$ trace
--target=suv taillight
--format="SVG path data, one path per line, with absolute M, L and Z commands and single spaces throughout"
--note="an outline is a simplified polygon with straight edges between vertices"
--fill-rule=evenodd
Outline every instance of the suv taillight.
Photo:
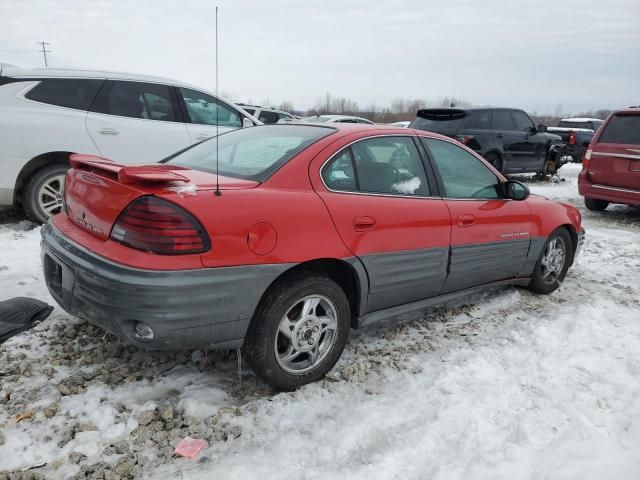
M 592 149 L 589 147 L 586 151 L 582 161 L 582 166 L 583 170 L 589 169 L 588 168 L 592 154 Z
M 575 132 L 571 131 L 569 135 L 568 140 L 569 145 L 575 145 L 576 143 L 576 136 Z
M 110 237 L 111 239 L 135 249 L 165 255 L 173 255 L 201 253 L 210 249 L 210 240 L 202 225 L 188 212 L 175 204 L 152 196 L 145 196 L 133 201 L 120 215 L 113 226 Z

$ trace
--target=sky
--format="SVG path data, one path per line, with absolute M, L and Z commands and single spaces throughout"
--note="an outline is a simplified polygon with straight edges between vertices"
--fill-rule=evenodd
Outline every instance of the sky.
M 352 0 L 294 1 L 272 0 L 249 1 L 163 0 L 0 0 L 0 61 L 27 67 L 44 65 L 37 41 L 50 41 L 49 66 L 115 70 L 164 76 L 192 83 L 210 91 L 215 91 L 215 5 L 219 6 L 219 89 L 237 101 L 278 104 L 290 100 L 299 111 L 311 107 L 326 93 L 355 100 L 362 108 L 372 104 L 388 106 L 394 98 L 461 98 L 478 105 L 519 107 L 536 114 L 567 113 L 640 104 L 640 0 L 448 0 Z

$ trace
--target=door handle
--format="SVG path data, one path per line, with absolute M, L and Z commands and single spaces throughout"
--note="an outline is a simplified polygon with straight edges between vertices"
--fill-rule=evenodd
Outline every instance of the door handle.
M 499 133 L 495 135 L 497 136 L 495 137 L 499 138 L 503 138 L 504 135 L 501 133 Z
M 466 227 L 475 224 L 475 218 L 473 215 L 469 214 L 462 214 L 457 217 L 457 222 L 460 227 Z
M 196 140 L 201 141 L 205 140 L 209 138 L 211 138 L 211 136 L 205 134 L 201 134 L 196 136 Z
M 104 135 L 118 135 L 119 133 L 119 131 L 115 129 L 111 128 L 102 128 L 97 130 L 98 133 Z
M 362 216 L 360 217 L 355 217 L 353 223 L 354 229 L 357 231 L 364 231 L 369 230 L 375 227 L 377 221 L 373 218 L 368 216 Z

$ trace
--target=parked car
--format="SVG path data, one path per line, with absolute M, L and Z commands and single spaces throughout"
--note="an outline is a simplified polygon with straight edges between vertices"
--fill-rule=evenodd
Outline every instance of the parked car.
M 70 154 L 76 152 L 96 154 L 115 159 L 122 163 L 155 161 L 191 144 L 215 135 L 217 121 L 221 132 L 240 127 L 258 124 L 257 120 L 241 109 L 205 91 L 182 82 L 154 77 L 102 71 L 38 69 L 2 69 L 0 80 L 0 205 L 20 205 L 32 220 L 42 222 L 62 209 L 63 182 Z
M 437 134 L 381 126 L 292 124 L 263 126 L 232 131 L 184 150 L 154 165 L 126 166 L 90 156 L 72 155 L 66 186 L 66 209 L 41 229 L 44 276 L 50 293 L 67 312 L 87 320 L 144 349 L 243 348 L 256 374 L 278 388 L 292 389 L 322 377 L 334 366 L 345 345 L 350 329 L 498 285 L 511 284 L 526 286 L 537 293 L 550 293 L 560 285 L 584 237 L 579 210 L 530 194 L 524 184 L 506 179 L 470 149 Z
M 269 108 L 253 105 L 249 105 L 242 103 L 237 103 L 237 105 L 260 121 L 265 124 L 284 123 L 295 123 L 298 119 L 293 115 L 287 112 L 271 108 Z
M 418 110 L 416 117 L 410 125 L 411 128 L 439 133 L 456 139 L 482 156 L 502 173 L 554 173 L 562 166 L 563 145 L 560 137 L 546 132 L 546 126 L 540 125 L 536 128 L 530 117 L 523 111 L 518 109 L 478 107 L 479 108 L 430 108 Z
M 571 156 L 574 162 L 581 162 L 585 152 L 595 133 L 602 124 L 604 120 L 589 118 L 569 118 L 565 119 L 561 119 L 557 127 L 549 127 L 548 131 L 561 137 L 566 146 L 565 154 Z
M 302 119 L 304 122 L 315 123 L 355 123 L 372 125 L 375 123 L 365 118 L 360 117 L 345 115 L 320 115 L 316 116 L 306 117 Z
M 611 114 L 597 132 L 584 156 L 581 172 L 578 181 L 579 193 L 584 196 L 585 205 L 589 210 L 598 211 L 604 211 L 610 203 L 633 205 L 640 205 L 640 108 L 630 108 L 617 111 Z

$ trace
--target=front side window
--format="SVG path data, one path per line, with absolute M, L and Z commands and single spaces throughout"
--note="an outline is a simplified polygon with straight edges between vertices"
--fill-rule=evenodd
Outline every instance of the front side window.
M 46 79 L 41 81 L 25 95 L 27 99 L 43 103 L 81 110 L 88 110 L 104 80 L 96 79 L 70 79 Z
M 533 121 L 530 119 L 528 115 L 523 112 L 515 109 L 512 113 L 516 126 L 517 131 L 529 131 L 535 128 Z
M 194 145 L 162 161 L 162 163 L 168 163 L 210 173 L 216 173 L 216 158 L 219 151 L 218 171 L 220 175 L 262 182 L 300 152 L 316 141 L 335 132 L 336 129 L 301 125 L 272 125 L 252 128 L 236 129 Z
M 419 153 L 411 137 L 379 137 L 360 141 L 347 148 L 325 165 L 321 173 L 323 179 L 328 188 L 332 190 L 407 196 L 428 196 L 430 192 L 426 176 Z
M 127 81 L 115 81 L 105 99 L 101 93 L 102 100 L 95 105 L 94 111 L 107 114 L 139 119 L 167 121 L 173 122 L 177 121 L 169 87 L 165 85 Z
M 242 126 L 242 118 L 238 111 L 209 95 L 191 89 L 183 88 L 179 88 L 185 103 L 189 119 L 191 123 L 208 125 L 217 125 L 238 128 Z
M 511 131 L 515 130 L 513 122 L 512 117 L 509 111 L 505 110 L 496 110 L 492 112 L 492 129 L 495 130 L 507 131 Z
M 494 199 L 501 198 L 500 191 L 500 182 L 494 173 L 481 161 L 473 155 L 463 149 L 449 142 L 427 138 L 421 139 L 429 150 L 440 174 L 445 190 L 444 195 L 449 198 L 482 199 Z
M 618 114 L 613 117 L 606 126 L 599 140 L 602 143 L 614 143 L 621 144 L 640 145 L 640 115 L 624 115 Z

